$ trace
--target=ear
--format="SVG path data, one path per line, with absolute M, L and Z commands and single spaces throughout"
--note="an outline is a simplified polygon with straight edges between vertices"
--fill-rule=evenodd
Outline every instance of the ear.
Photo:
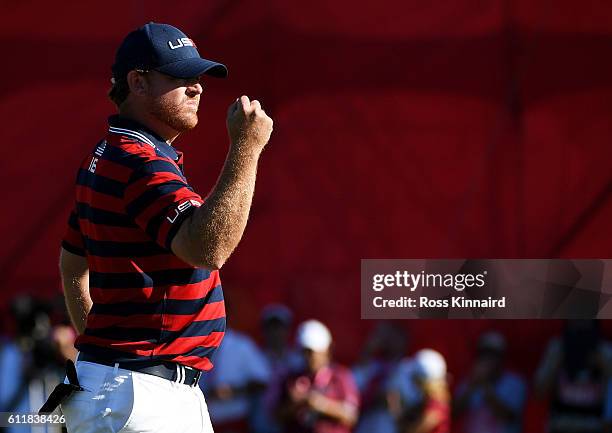
M 138 72 L 135 70 L 131 70 L 127 75 L 126 79 L 131 93 L 136 94 L 134 95 L 142 96 L 146 94 L 148 90 L 148 83 L 143 73 Z

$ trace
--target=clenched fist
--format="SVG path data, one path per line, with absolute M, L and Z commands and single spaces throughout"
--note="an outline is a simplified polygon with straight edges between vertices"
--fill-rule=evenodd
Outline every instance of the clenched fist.
M 247 96 L 242 96 L 229 106 L 227 117 L 227 128 L 232 146 L 238 146 L 247 150 L 261 151 L 269 140 L 273 129 L 273 121 L 265 112 L 257 100 L 250 101 Z

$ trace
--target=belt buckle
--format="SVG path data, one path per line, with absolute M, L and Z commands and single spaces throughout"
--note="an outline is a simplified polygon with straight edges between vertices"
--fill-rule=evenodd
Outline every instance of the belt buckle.
M 185 367 L 182 365 L 177 363 L 175 364 L 176 368 L 176 376 L 174 382 L 182 384 L 186 383 L 185 382 Z
M 186 366 L 176 363 L 176 377 L 174 381 L 181 384 L 186 384 L 190 386 L 195 387 L 199 382 L 201 375 L 201 370 L 197 370 L 192 367 Z M 187 383 L 186 376 L 187 370 L 192 371 L 196 370 L 196 372 L 191 381 L 191 383 Z

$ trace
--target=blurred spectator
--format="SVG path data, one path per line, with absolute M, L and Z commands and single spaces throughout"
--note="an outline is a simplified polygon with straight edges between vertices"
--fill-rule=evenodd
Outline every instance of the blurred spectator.
M 205 394 L 211 419 L 217 433 L 244 433 L 252 431 L 253 417 L 258 407 L 258 401 L 261 397 L 270 377 L 270 371 L 267 361 L 255 343 L 247 336 L 228 328 L 225 333 L 225 337 L 214 358 L 214 368 L 201 379 L 200 386 Z
M 504 336 L 496 332 L 487 332 L 479 338 L 476 358 L 469 377 L 458 385 L 453 406 L 455 416 L 464 415 L 464 433 L 520 433 L 522 426 L 523 413 L 526 401 L 527 388 L 524 380 L 518 375 L 508 370 L 504 367 L 507 344 Z
M 612 410 L 605 410 L 611 406 L 610 397 L 612 391 L 608 386 L 611 377 L 612 359 L 611 347 L 600 335 L 599 322 L 592 320 L 572 320 L 565 324 L 563 335 L 559 338 L 554 338 L 549 344 L 536 374 L 535 382 L 536 390 L 541 397 L 548 397 L 550 404 L 550 412 L 547 429 L 548 433 L 588 433 L 603 432 L 606 426 L 609 430 Z
M 305 369 L 300 373 L 292 374 L 284 381 L 278 411 L 283 427 L 285 433 L 348 433 L 357 420 L 359 400 L 359 394 L 350 370 L 332 362 L 330 348 L 332 341 L 331 334 L 325 325 L 315 319 L 301 323 L 297 331 L 297 344 L 302 348 L 306 362 Z
M 387 387 L 387 403 L 393 402 L 394 406 L 389 408 L 395 420 L 401 413 L 404 418 L 410 414 L 418 414 L 422 408 L 424 397 L 421 389 L 413 379 L 416 364 L 413 358 L 407 357 L 400 361 L 396 369 L 392 374 Z
M 289 343 L 290 332 L 293 316 L 289 308 L 281 304 L 270 304 L 263 309 L 261 316 L 261 326 L 264 339 L 263 348 L 263 352 L 267 359 L 271 368 L 275 375 L 285 376 L 289 372 L 303 367 L 303 359 L 299 353 L 293 350 Z
M 0 347 L 0 411 L 25 413 L 38 411 L 54 388 L 64 377 L 64 364 L 67 358 L 75 355 L 73 346 L 75 333 L 69 326 L 62 325 L 52 326 L 50 316 L 52 312 L 50 304 L 27 296 L 19 296 L 12 302 L 11 311 L 16 327 L 15 340 L 4 339 Z M 41 427 L 24 426 L 7 427 L 5 431 L 12 433 L 41 432 L 53 432 L 61 430 L 58 425 L 49 425 Z
M 361 410 L 355 433 L 396 433 L 395 421 L 388 409 L 386 394 L 392 374 L 397 368 L 401 359 L 405 354 L 407 342 L 405 330 L 387 321 L 383 321 L 376 326 L 366 342 L 359 364 L 354 367 L 353 374 L 362 397 Z
M 391 387 L 388 396 L 389 409 L 397 421 L 397 432 L 402 433 L 450 433 L 450 395 L 448 387 L 446 363 L 442 355 L 436 351 L 429 349 L 423 349 L 416 353 L 413 359 L 405 363 L 394 378 L 394 381 L 400 380 L 411 382 L 418 391 L 419 403 L 415 404 L 413 399 L 407 405 L 397 387 Z M 409 396 L 414 399 L 416 395 Z
M 260 400 L 259 408 L 256 412 L 253 421 L 253 429 L 255 433 L 279 433 L 281 428 L 276 419 L 274 412 L 274 405 L 278 400 L 282 380 L 292 372 L 303 368 L 303 359 L 299 353 L 292 349 L 289 343 L 289 339 L 293 316 L 288 307 L 280 304 L 271 304 L 262 309 L 261 320 L 261 328 L 263 336 L 263 353 L 267 360 L 271 370 L 270 380 L 263 399 Z

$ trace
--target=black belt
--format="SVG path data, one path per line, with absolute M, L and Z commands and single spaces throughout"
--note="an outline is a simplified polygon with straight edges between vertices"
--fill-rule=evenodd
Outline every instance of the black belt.
M 86 353 L 79 353 L 78 357 L 78 361 L 82 361 L 95 363 L 110 366 L 116 365 L 120 368 L 128 370 L 152 375 L 166 379 L 175 382 L 191 386 L 195 386 L 198 384 L 202 371 L 197 369 L 173 362 L 165 361 L 134 361 L 118 362 L 102 359 Z

